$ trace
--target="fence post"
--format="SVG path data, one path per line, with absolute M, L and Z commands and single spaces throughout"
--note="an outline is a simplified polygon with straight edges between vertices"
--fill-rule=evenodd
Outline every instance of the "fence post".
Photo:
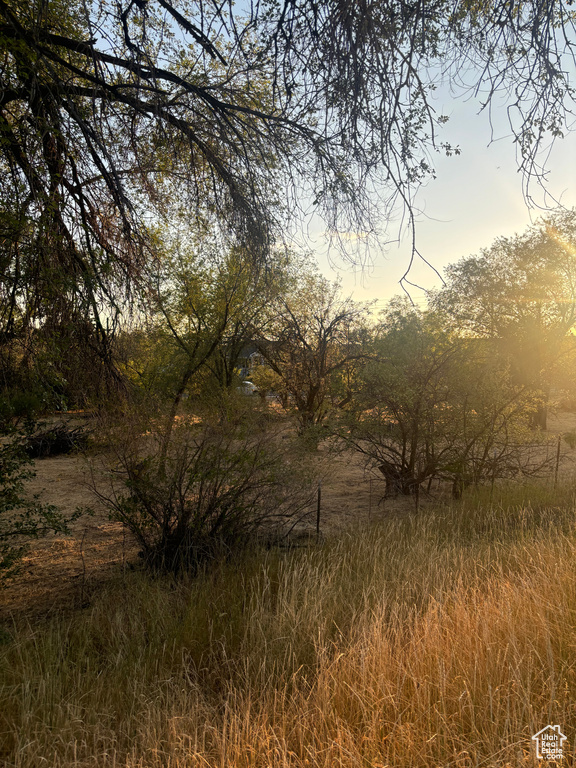
M 491 480 L 490 499 L 489 503 L 492 505 L 495 480 L 496 472 L 496 461 L 497 453 L 496 449 L 493 449 L 493 459 L 492 476 Z
M 554 489 L 556 489 L 558 478 L 560 458 L 561 448 L 561 443 L 562 437 L 561 433 L 558 437 L 556 456 L 555 472 L 554 477 Z
M 316 535 L 318 540 L 320 536 L 320 530 L 321 508 L 321 496 L 322 482 L 320 479 L 318 483 L 317 496 L 317 505 L 316 528 Z
M 368 518 L 369 522 L 371 519 L 372 499 L 372 487 L 373 479 L 374 478 L 370 477 L 369 486 L 369 503 Z

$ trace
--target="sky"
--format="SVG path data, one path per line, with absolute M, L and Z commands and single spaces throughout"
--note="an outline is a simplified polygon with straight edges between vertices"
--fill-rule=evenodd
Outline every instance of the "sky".
M 416 237 L 418 250 L 441 273 L 448 264 L 478 252 L 501 236 L 511 236 L 522 231 L 548 211 L 527 206 L 523 193 L 523 182 L 516 160 L 515 147 L 503 108 L 493 109 L 493 140 L 488 114 L 479 113 L 478 102 L 451 99 L 447 91 L 439 97 L 438 110 L 451 117 L 439 139 L 459 145 L 462 154 L 450 157 L 436 155 L 436 179 L 430 180 L 416 195 L 416 206 L 421 212 L 417 217 Z M 411 240 L 408 234 L 399 242 L 371 252 L 372 266 L 355 272 L 332 268 L 327 258 L 323 239 L 319 230 L 314 239 L 320 270 L 329 277 L 341 276 L 344 292 L 359 300 L 377 299 L 377 308 L 382 308 L 391 297 L 403 292 L 399 282 L 410 260 Z M 555 205 L 552 196 L 566 207 L 576 206 L 576 131 L 556 141 L 546 166 L 549 171 L 547 178 L 548 197 L 534 185 L 532 192 L 536 203 L 542 207 Z M 412 280 L 427 289 L 441 285 L 435 272 L 422 264 L 415 267 Z M 424 293 L 411 288 L 411 296 L 417 305 L 425 302 Z M 391 222 L 390 231 L 397 235 L 399 222 Z

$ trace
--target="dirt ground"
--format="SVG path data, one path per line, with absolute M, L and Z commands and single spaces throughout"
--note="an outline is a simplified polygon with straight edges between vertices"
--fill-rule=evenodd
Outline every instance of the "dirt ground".
M 41 502 L 55 505 L 65 513 L 72 513 L 79 507 L 91 506 L 93 514 L 83 515 L 72 524 L 70 536 L 56 534 L 31 542 L 18 576 L 0 589 L 0 619 L 16 613 L 44 614 L 59 609 L 65 604 L 74 607 L 85 605 L 99 585 L 128 569 L 139 566 L 138 548 L 120 523 L 109 520 L 107 512 L 95 497 L 90 487 L 92 471 L 88 459 L 82 456 L 59 456 L 37 460 L 34 467 L 36 475 L 28 484 L 29 493 L 39 494 Z M 331 458 L 329 476 L 323 478 L 321 493 L 321 534 L 325 534 L 361 523 L 382 514 L 382 505 L 379 501 L 384 484 L 376 478 L 370 481 L 357 457 L 352 455 Z M 316 506 L 302 528 L 316 533 Z M 101 469 L 96 465 L 94 472 L 98 480 L 102 481 Z
M 23 560 L 20 575 L 0 588 L 0 620 L 22 615 L 36 617 L 67 608 L 78 608 L 89 604 L 91 597 L 103 583 L 139 565 L 138 548 L 120 523 L 109 520 L 107 512 L 97 500 L 90 487 L 92 475 L 100 482 L 106 481 L 98 461 L 81 456 L 59 456 L 36 460 L 34 467 L 36 474 L 29 482 L 28 492 L 38 494 L 42 502 L 56 505 L 65 513 L 73 512 L 79 507 L 91 507 L 94 514 L 82 516 L 72 524 L 71 536 L 53 535 L 30 543 L 30 548 Z M 414 501 L 405 499 L 383 499 L 384 483 L 375 475 L 364 470 L 362 461 L 356 454 L 350 453 L 329 458 L 322 482 L 320 532 L 325 536 L 353 527 L 366 525 L 382 517 L 413 509 Z M 549 433 L 558 434 L 576 429 L 576 413 L 562 413 L 549 418 Z M 570 450 L 564 443 L 561 474 L 570 477 L 576 476 L 576 450 Z M 307 524 L 310 534 L 315 534 L 316 512 L 314 507 Z M 430 503 L 424 498 L 421 503 Z

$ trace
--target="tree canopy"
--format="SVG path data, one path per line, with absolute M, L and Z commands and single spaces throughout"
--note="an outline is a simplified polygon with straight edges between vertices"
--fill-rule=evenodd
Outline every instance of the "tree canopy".
M 478 255 L 466 257 L 446 269 L 447 284 L 433 296 L 433 305 L 443 310 L 460 334 L 493 340 L 493 349 L 508 360 L 516 381 L 541 393 L 543 406 L 537 424 L 546 429 L 546 403 L 549 397 L 552 382 L 558 375 L 558 364 L 566 349 L 566 338 L 576 323 L 576 292 L 575 213 L 568 211 L 542 222 L 511 238 L 500 238 Z
M 76 235 L 88 250 L 123 252 L 125 269 L 137 262 L 134 253 L 139 217 L 167 191 L 184 196 L 202 210 L 217 210 L 236 230 L 265 247 L 276 217 L 270 206 L 271 190 L 284 190 L 288 182 L 301 182 L 334 229 L 371 228 L 374 190 L 379 186 L 385 202 L 410 201 L 414 185 L 433 170 L 429 151 L 441 147 L 436 131 L 445 118 L 435 112 L 430 95 L 442 78 L 479 90 L 486 105 L 498 91 L 507 90 L 519 121 L 514 125 L 525 171 L 535 171 L 538 147 L 545 134 L 560 135 L 572 95 L 564 57 L 572 54 L 573 13 L 560 2 L 457 2 L 450 0 L 355 2 L 328 0 L 275 0 L 246 4 L 154 0 L 120 0 L 116 4 L 0 1 L 0 44 L 4 52 L 0 122 L 6 183 L 24 208 L 47 216 L 63 242 Z

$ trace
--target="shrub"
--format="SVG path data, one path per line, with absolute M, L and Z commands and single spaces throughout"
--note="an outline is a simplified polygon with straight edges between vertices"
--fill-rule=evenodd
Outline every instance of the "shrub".
M 25 438 L 22 444 L 26 455 L 32 459 L 65 454 L 85 448 L 88 440 L 88 430 L 83 426 L 73 428 L 65 424 L 61 424 L 39 431 Z
M 0 430 L 3 432 L 9 432 L 16 426 L 22 423 L 29 425 L 33 422 L 41 411 L 43 405 L 41 396 L 36 392 L 25 390 L 17 391 L 3 390 L 0 396 Z
M 117 448 L 115 473 L 122 477 L 122 491 L 112 486 L 108 492 L 95 488 L 98 498 L 110 509 L 111 517 L 124 523 L 142 547 L 141 553 L 147 564 L 154 568 L 175 571 L 181 568 L 193 568 L 218 553 L 244 545 L 263 533 L 267 536 L 285 535 L 313 509 L 311 485 L 307 481 L 300 456 L 284 441 L 260 429 L 226 420 L 219 423 L 201 422 L 181 423 L 171 430 L 169 446 L 165 444 L 161 435 L 127 435 Z

